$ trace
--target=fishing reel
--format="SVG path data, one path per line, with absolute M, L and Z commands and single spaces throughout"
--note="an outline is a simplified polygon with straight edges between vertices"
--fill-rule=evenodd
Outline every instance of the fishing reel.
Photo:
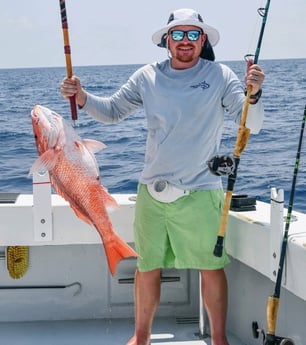
M 252 330 L 254 339 L 255 338 L 259 338 L 259 334 L 261 333 L 263 337 L 263 345 L 295 345 L 294 341 L 293 340 L 289 338 L 281 337 L 269 334 L 265 334 L 264 330 L 263 330 L 258 327 L 258 324 L 255 320 L 252 324 Z
M 235 169 L 236 165 L 233 157 L 226 155 L 217 155 L 213 157 L 208 161 L 207 160 L 207 164 L 211 173 L 218 176 L 227 176 L 232 175 L 235 173 Z

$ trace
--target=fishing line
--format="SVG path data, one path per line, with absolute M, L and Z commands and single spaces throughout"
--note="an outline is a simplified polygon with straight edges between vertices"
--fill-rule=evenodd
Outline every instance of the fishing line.
M 253 29 L 250 36 L 250 40 L 248 40 L 248 45 L 246 51 L 252 51 L 256 50 L 253 48 L 256 47 L 256 40 L 258 39 L 258 35 L 257 33 L 259 32 L 261 23 L 260 21 L 261 17 L 260 16 L 256 16 L 256 18 L 254 22 Z M 260 1 L 260 5 L 257 8 L 258 11 L 258 8 L 264 8 L 263 1 Z

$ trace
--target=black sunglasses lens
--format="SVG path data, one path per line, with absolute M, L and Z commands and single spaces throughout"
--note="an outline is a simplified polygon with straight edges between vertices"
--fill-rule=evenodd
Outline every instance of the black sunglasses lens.
M 174 41 L 179 41 L 183 40 L 184 36 L 184 31 L 176 30 L 175 30 L 171 32 L 171 36 Z
M 185 31 L 181 30 L 175 30 L 171 31 L 171 36 L 174 41 L 182 41 L 186 33 L 189 41 L 196 41 L 199 39 L 200 35 L 200 31 L 194 30 Z
M 200 33 L 200 32 L 195 30 L 191 30 L 187 32 L 187 36 L 188 40 L 193 41 L 197 41 L 199 39 Z

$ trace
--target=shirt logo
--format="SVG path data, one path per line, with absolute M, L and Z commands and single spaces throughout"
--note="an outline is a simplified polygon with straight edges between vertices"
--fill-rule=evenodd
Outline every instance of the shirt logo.
M 195 85 L 191 85 L 190 87 L 195 89 L 200 87 L 201 89 L 202 87 L 202 90 L 208 89 L 210 86 L 206 81 L 203 81 Z

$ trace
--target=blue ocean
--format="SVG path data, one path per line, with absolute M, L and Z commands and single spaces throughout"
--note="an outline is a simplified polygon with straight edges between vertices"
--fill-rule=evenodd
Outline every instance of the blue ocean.
M 262 97 L 265 105 L 265 120 L 263 128 L 259 135 L 251 135 L 247 146 L 242 153 L 234 193 L 251 195 L 259 200 L 270 202 L 270 188 L 284 189 L 285 195 L 285 203 L 288 205 L 292 182 L 306 98 L 306 59 L 292 59 L 288 60 L 262 60 L 260 63 L 266 74 Z M 29 169 L 37 157 L 37 153 L 33 135 L 30 113 L 35 104 L 41 104 L 57 112 L 70 122 L 70 112 L 69 103 L 61 97 L 59 89 L 61 81 L 66 74 L 65 67 L 54 68 L 0 69 L 0 155 L 1 159 L 0 176 L 0 192 L 32 193 L 32 180 L 28 176 Z M 112 193 L 135 193 L 139 176 L 143 165 L 146 136 L 146 122 L 144 112 L 141 110 L 118 124 L 110 125 L 99 123 L 79 111 L 76 130 L 82 138 L 89 138 L 103 141 L 107 145 L 106 149 L 96 155 L 100 170 L 102 184 Z M 121 65 L 119 66 L 104 66 L 74 67 L 74 74 L 80 77 L 85 88 L 90 92 L 100 95 L 109 95 L 115 92 L 140 65 Z M 293 210 L 306 212 L 306 142 L 302 148 L 296 185 Z M 238 130 L 228 116 L 225 126 L 220 153 L 232 155 Z M 223 62 L 230 66 L 242 81 L 246 65 L 244 61 Z M 226 189 L 227 178 L 222 178 Z

